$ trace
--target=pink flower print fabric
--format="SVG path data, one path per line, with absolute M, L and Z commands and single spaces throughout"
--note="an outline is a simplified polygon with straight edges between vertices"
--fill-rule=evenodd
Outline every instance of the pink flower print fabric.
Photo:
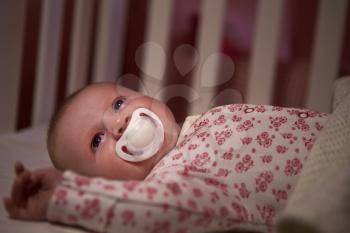
M 97 178 L 87 178 L 69 171 L 64 173 L 64 179 L 53 195 L 48 211 L 48 220 L 74 225 L 78 225 L 97 232 L 126 232 L 167 233 L 204 232 L 230 230 L 248 230 L 260 232 L 271 231 L 275 219 L 284 207 L 292 193 L 309 152 L 328 118 L 326 114 L 300 109 L 237 104 L 214 108 L 203 114 L 192 124 L 175 148 L 160 161 L 143 181 L 114 181 Z

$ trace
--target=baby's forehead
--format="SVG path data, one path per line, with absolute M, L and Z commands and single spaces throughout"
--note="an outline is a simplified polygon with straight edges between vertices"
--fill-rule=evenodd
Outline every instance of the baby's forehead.
M 109 92 L 117 92 L 115 93 L 121 92 L 123 88 L 120 86 L 110 83 L 96 83 L 98 84 L 93 84 L 86 87 L 82 90 L 80 94 L 83 95 L 94 95 L 103 93 L 107 94 Z
M 98 83 L 86 87 L 69 98 L 65 104 L 64 110 L 61 116 L 67 120 L 71 121 L 71 119 L 76 117 L 80 118 L 84 117 L 84 114 L 94 114 L 105 110 L 104 105 L 109 106 L 117 97 L 121 96 L 129 98 L 130 97 L 137 98 L 144 95 L 140 93 L 124 87 L 111 83 Z
M 112 93 L 116 95 L 143 95 L 140 93 L 125 87 L 112 83 L 96 83 L 98 84 L 93 84 L 88 86 L 82 90 L 80 94 L 83 95 L 87 96 L 104 95 L 108 95 Z
M 87 101 L 90 99 L 97 99 L 95 98 L 101 99 L 105 98 L 107 96 L 112 96 L 110 95 L 116 96 L 120 95 L 125 92 L 125 88 L 112 84 L 95 84 L 87 86 L 83 89 L 72 98 L 70 102 L 74 105 L 76 102 Z
M 82 111 L 81 115 L 89 109 L 99 110 L 96 108 L 103 106 L 103 103 L 108 103 L 112 101 L 116 98 L 120 96 L 131 97 L 135 97 L 142 96 L 142 94 L 138 92 L 132 90 L 112 83 L 99 83 L 88 86 L 83 89 L 70 99 L 68 101 L 66 104 L 66 109 L 64 115 L 70 114 L 77 115 Z

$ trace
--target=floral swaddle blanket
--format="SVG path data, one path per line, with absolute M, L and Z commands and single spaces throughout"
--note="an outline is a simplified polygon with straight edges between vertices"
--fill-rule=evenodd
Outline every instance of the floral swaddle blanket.
M 260 105 L 233 104 L 214 108 L 203 114 L 184 132 L 176 147 L 163 158 L 143 181 L 114 181 L 97 178 L 87 178 L 69 171 L 64 173 L 64 178 L 60 186 L 56 189 L 49 206 L 48 215 L 49 220 L 74 225 L 79 225 L 91 230 L 102 232 L 176 232 L 205 232 L 234 229 L 251 230 L 261 232 L 270 231 L 276 217 L 282 211 L 294 189 L 300 173 L 311 149 L 328 118 L 327 114 L 307 110 Z

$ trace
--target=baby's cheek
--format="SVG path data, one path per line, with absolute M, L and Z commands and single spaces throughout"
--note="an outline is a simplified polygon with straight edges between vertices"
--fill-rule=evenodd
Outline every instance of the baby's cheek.
M 159 101 L 148 96 L 143 96 L 136 99 L 135 100 L 137 101 L 134 101 L 136 105 L 137 105 L 140 107 L 145 107 L 156 113 L 158 116 L 158 114 L 162 114 L 164 116 L 169 113 L 169 110 L 165 104 Z
M 100 153 L 96 155 L 96 169 L 98 172 L 99 176 L 110 179 L 114 179 L 127 180 L 134 179 L 141 180 L 148 174 L 145 174 L 146 168 L 146 163 L 131 163 L 126 161 L 122 159 L 116 154 L 114 150 L 109 149 L 109 150 L 105 149 L 100 151 Z
M 105 177 L 112 169 L 118 158 L 114 150 L 115 145 L 115 141 L 113 144 L 113 140 L 109 140 L 107 139 L 104 143 L 102 147 L 102 148 L 95 153 L 95 160 L 96 168 L 100 174 L 101 174 Z
M 131 99 L 131 100 L 130 104 L 131 102 L 132 107 L 139 108 L 137 107 L 142 107 L 151 108 L 154 103 L 155 100 L 152 98 L 148 96 L 140 96 L 142 97 L 138 97 Z

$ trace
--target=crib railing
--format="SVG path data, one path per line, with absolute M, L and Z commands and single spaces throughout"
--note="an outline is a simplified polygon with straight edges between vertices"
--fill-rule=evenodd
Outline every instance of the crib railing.
M 64 97 L 90 82 L 107 81 L 114 81 L 122 72 L 123 47 L 125 43 L 126 22 L 130 1 L 124 0 L 33 0 L 29 1 L 19 0 L 5 0 L 0 2 L 1 46 L 0 63 L 2 72 L 0 81 L 1 101 L 0 132 L 9 132 L 23 127 L 34 126 L 47 123 L 52 113 Z M 305 81 L 307 85 L 306 107 L 322 111 L 330 111 L 332 92 L 332 83 L 337 77 L 349 0 L 319 0 L 317 20 L 309 79 Z M 257 104 L 272 104 L 272 97 L 275 86 L 276 58 L 281 27 L 281 21 L 285 0 L 258 0 L 255 32 L 247 88 L 244 98 L 245 102 Z M 218 59 L 206 70 L 210 75 L 201 76 L 201 68 L 208 57 L 218 51 L 222 40 L 224 16 L 227 0 L 201 0 L 200 5 L 200 14 L 195 42 L 195 48 L 200 56 L 189 87 L 193 93 L 188 114 L 193 114 L 206 110 L 208 104 L 216 95 L 215 88 L 203 88 L 203 83 L 213 83 L 212 79 L 219 76 L 218 69 Z M 169 44 L 171 15 L 176 0 L 148 0 L 145 42 L 152 42 L 166 54 Z M 167 84 L 165 75 L 166 63 L 150 46 L 145 46 L 140 64 L 142 82 L 149 94 L 161 99 L 170 98 L 160 91 Z M 149 78 L 150 74 L 160 74 L 155 78 Z M 176 94 L 181 95 L 181 89 Z

